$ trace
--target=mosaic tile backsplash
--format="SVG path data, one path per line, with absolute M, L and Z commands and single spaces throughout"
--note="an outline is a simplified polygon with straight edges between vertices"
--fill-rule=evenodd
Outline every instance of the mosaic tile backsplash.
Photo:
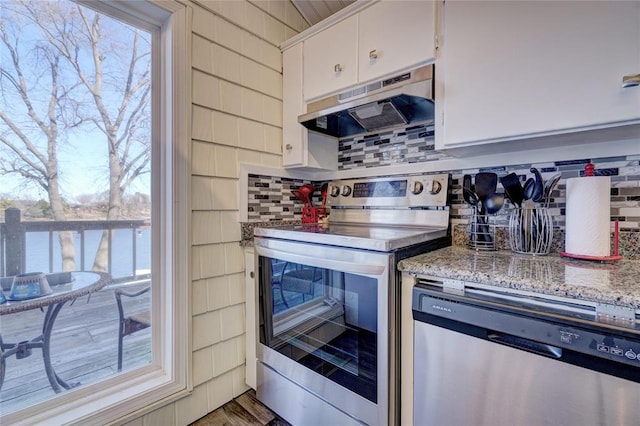
M 320 188 L 324 182 L 312 182 L 305 180 L 249 174 L 248 179 L 248 221 L 253 222 L 286 221 L 297 220 L 301 220 L 302 216 L 302 203 L 293 195 L 291 191 L 297 189 L 304 184 L 312 183 L 316 186 L 317 190 L 312 197 L 313 205 L 320 205 L 321 201 L 320 196 Z
M 552 252 L 564 250 L 565 196 L 567 179 L 584 175 L 584 165 L 590 162 L 596 166 L 596 175 L 611 175 L 611 221 L 619 221 L 620 237 L 620 254 L 627 258 L 640 258 L 640 155 L 615 157 L 586 158 L 577 160 L 539 163 L 526 163 L 499 167 L 442 171 L 452 174 L 449 192 L 450 214 L 454 243 L 463 245 L 469 238 L 465 234 L 472 212 L 471 206 L 465 203 L 462 196 L 462 178 L 465 173 L 474 176 L 479 172 L 492 171 L 500 177 L 512 172 L 517 174 L 522 184 L 530 177 L 534 177 L 529 168 L 536 167 L 545 180 L 557 173 L 561 173 L 561 178 L 550 198 L 549 208 L 554 221 L 554 241 Z M 339 170 L 378 167 L 401 163 L 417 163 L 437 160 L 449 157 L 434 150 L 433 127 L 426 125 L 341 140 L 339 144 Z M 248 222 L 267 222 L 277 220 L 301 220 L 301 205 L 290 192 L 305 183 L 313 183 L 318 189 L 314 202 L 319 203 L 319 188 L 325 182 L 313 182 L 276 177 L 249 175 Z M 508 200 L 492 220 L 497 226 L 502 248 L 507 248 L 506 232 L 509 212 L 513 207 Z M 502 186 L 498 183 L 498 192 L 503 192 Z
M 417 163 L 436 160 L 449 157 L 445 154 L 435 151 L 434 132 L 433 123 L 402 129 L 344 139 L 339 141 L 338 170 L 346 170 L 364 167 L 369 168 L 404 163 Z

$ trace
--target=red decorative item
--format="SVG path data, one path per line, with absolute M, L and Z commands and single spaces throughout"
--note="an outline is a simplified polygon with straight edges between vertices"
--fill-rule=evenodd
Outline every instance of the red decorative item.
M 586 177 L 590 177 L 594 176 L 595 170 L 595 165 L 591 163 L 587 163 L 585 166 L 584 175 Z
M 561 256 L 566 257 L 583 260 L 600 261 L 602 262 L 607 261 L 614 261 L 621 260 L 623 256 L 617 255 L 602 256 L 598 256 L 582 255 L 569 253 L 562 251 L 560 253 Z
M 325 210 L 324 206 L 318 209 L 312 205 L 312 196 L 315 191 L 315 187 L 310 184 L 304 184 L 297 190 L 290 191 L 303 203 L 302 211 L 302 217 L 301 219 L 302 223 L 317 223 L 319 219 L 325 215 Z
M 308 205 L 304 205 L 302 209 L 302 223 L 317 223 L 318 221 L 318 212 L 316 208 L 312 206 Z

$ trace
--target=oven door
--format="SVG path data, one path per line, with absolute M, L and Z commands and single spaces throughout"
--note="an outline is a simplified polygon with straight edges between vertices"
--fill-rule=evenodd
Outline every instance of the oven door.
M 271 408 L 293 424 L 307 424 L 314 419 L 329 421 L 326 416 L 336 410 L 338 414 L 347 415 L 356 423 L 387 424 L 389 416 L 389 386 L 390 334 L 389 307 L 393 297 L 391 275 L 393 258 L 391 254 L 271 239 L 255 238 L 259 269 L 258 382 L 257 393 Z M 344 424 L 344 419 L 336 418 L 337 423 Z

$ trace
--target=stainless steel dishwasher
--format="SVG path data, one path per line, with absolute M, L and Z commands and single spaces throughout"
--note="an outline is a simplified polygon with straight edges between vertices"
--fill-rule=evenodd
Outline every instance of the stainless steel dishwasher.
M 418 279 L 412 295 L 414 326 L 414 425 L 636 425 L 640 424 L 640 324 L 637 310 L 515 291 L 451 280 L 424 277 Z

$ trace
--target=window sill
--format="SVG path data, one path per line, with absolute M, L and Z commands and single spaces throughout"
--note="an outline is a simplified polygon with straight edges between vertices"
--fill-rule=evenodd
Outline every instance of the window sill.
M 48 424 L 109 424 L 117 421 L 118 423 L 130 421 L 156 409 L 185 397 L 191 393 L 185 384 L 174 381 L 162 371 L 155 367 L 148 367 L 101 383 L 99 387 L 93 386 L 83 389 L 79 389 L 60 396 L 55 400 L 55 404 L 49 403 L 44 403 L 39 406 L 38 413 L 28 409 L 9 415 L 2 419 L 8 424 L 21 425 Z

